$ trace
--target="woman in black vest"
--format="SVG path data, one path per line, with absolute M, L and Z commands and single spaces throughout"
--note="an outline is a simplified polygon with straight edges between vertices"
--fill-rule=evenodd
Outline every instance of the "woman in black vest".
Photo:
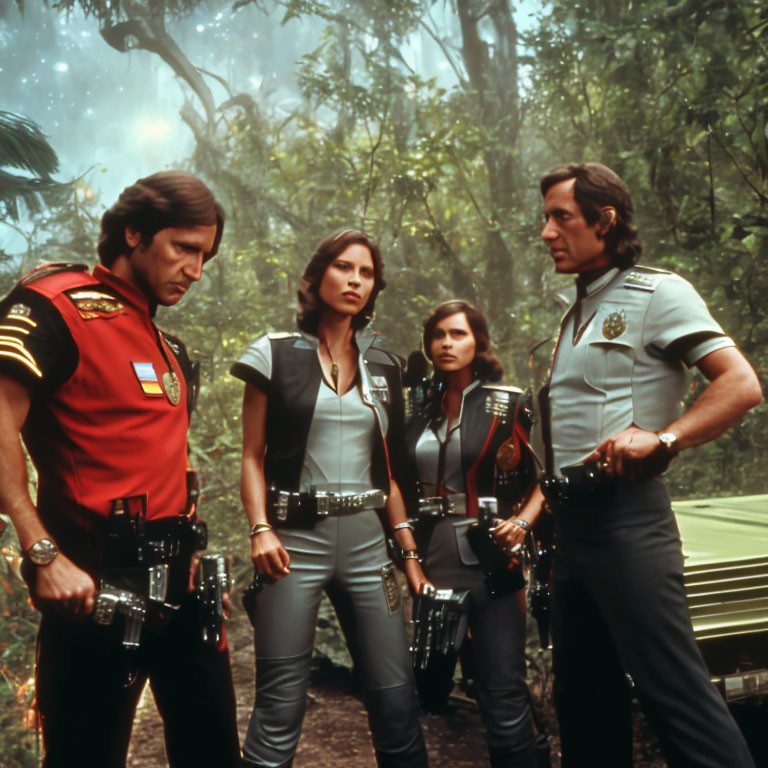
M 406 519 L 395 458 L 402 455 L 402 446 L 403 408 L 399 361 L 373 344 L 373 336 L 364 330 L 370 320 L 377 295 L 384 285 L 380 248 L 360 231 L 346 230 L 331 235 L 319 245 L 304 273 L 299 291 L 298 333 L 269 334 L 254 342 L 231 371 L 246 382 L 243 410 L 242 498 L 251 528 L 251 557 L 265 584 L 253 609 L 257 672 L 257 697 L 244 745 L 245 766 L 291 766 L 301 730 L 319 600 L 325 590 L 335 607 L 363 686 L 378 765 L 396 768 L 423 768 L 427 763 L 399 597 L 379 515 L 382 510 L 406 558 L 406 575 L 416 591 L 424 581 L 410 528 L 401 525 Z
M 533 730 L 525 681 L 525 582 L 519 563 L 526 533 L 536 519 L 533 509 L 523 506 L 535 482 L 534 456 L 529 444 L 532 415 L 529 401 L 519 389 L 497 385 L 503 369 L 491 346 L 485 318 L 473 305 L 455 300 L 439 305 L 425 321 L 422 349 L 434 366 L 434 378 L 411 387 L 412 414 L 405 429 L 411 480 L 404 483 L 421 550 L 425 575 L 437 589 L 469 590 L 470 661 L 474 669 L 477 699 L 485 726 L 492 768 L 532 768 L 536 765 Z M 417 670 L 418 691 L 427 709 L 440 708 L 451 688 L 457 652 L 432 650 L 426 670 Z

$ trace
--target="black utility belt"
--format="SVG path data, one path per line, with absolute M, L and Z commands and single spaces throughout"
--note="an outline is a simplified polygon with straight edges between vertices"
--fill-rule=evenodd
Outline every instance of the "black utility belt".
M 551 509 L 555 510 L 569 503 L 580 502 L 608 493 L 624 484 L 629 484 L 630 480 L 620 477 L 607 475 L 602 465 L 598 462 L 562 468 L 560 476 L 549 474 L 543 475 L 540 481 L 541 489 Z
M 109 521 L 105 543 L 103 565 L 107 568 L 113 567 L 140 566 L 171 562 L 177 559 L 189 560 L 194 551 L 207 548 L 207 527 L 204 521 L 179 517 L 139 523 L 131 520 Z
M 147 520 L 147 493 L 113 499 L 106 525 L 106 547 L 103 560 L 107 567 L 112 565 L 125 566 L 134 563 L 140 565 L 166 561 L 177 556 L 190 557 L 193 551 L 207 548 L 207 526 L 193 514 L 179 514 L 152 520 Z
M 467 517 L 467 498 L 465 493 L 456 493 L 443 496 L 420 498 L 418 502 L 417 520 L 431 520 L 440 519 L 451 516 L 462 517 Z M 493 524 L 498 517 L 498 510 L 499 504 L 497 498 L 488 496 L 489 497 L 478 497 L 477 502 L 478 510 L 476 522 Z
M 418 519 L 437 519 L 444 518 L 448 516 L 458 516 L 462 517 L 466 516 L 466 494 L 461 493 L 442 496 L 420 498 L 418 502 L 418 510 L 417 515 Z
M 385 492 L 375 489 L 356 494 L 343 494 L 313 490 L 299 492 L 283 491 L 272 488 L 267 493 L 267 516 L 270 523 L 276 527 L 307 529 L 312 529 L 318 520 L 335 515 L 353 514 L 365 510 L 382 508 L 386 505 L 387 496 Z

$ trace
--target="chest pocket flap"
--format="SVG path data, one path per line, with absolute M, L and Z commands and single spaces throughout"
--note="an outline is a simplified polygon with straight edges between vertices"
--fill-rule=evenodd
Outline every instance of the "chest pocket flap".
M 622 305 L 607 303 L 598 306 L 579 344 L 585 346 L 584 378 L 586 383 L 595 389 L 612 396 L 624 394 L 626 390 L 631 390 L 632 375 L 635 361 L 635 345 L 641 343 L 640 328 L 633 328 L 630 315 Z

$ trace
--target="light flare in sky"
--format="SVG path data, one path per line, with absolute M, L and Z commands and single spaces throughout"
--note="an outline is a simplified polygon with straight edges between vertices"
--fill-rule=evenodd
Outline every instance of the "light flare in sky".
M 172 129 L 171 123 L 165 119 L 151 116 L 142 116 L 137 119 L 134 124 L 134 135 L 141 144 L 162 141 L 171 133 Z

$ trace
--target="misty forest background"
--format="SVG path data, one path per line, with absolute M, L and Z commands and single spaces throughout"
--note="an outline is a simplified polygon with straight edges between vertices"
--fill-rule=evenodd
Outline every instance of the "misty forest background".
M 455 296 L 471 300 L 485 311 L 510 384 L 538 387 L 545 377 L 553 342 L 529 350 L 554 334 L 563 306 L 558 294 L 570 281 L 555 275 L 539 234 L 542 222 L 538 177 L 561 161 L 600 160 L 615 169 L 633 190 L 646 265 L 671 269 L 692 280 L 765 381 L 768 368 L 768 7 L 759 0 L 554 0 L 542 3 L 501 0 L 78 0 L 0 0 L 0 287 L 3 293 L 40 260 L 94 263 L 99 216 L 136 177 L 171 166 L 192 170 L 210 184 L 229 213 L 221 251 L 180 306 L 159 312 L 159 325 L 182 337 L 202 369 L 201 395 L 191 434 L 193 461 L 201 474 L 214 548 L 235 553 L 235 571 L 242 585 L 249 571 L 246 526 L 239 502 L 240 386 L 226 371 L 248 342 L 268 330 L 292 330 L 297 280 L 316 242 L 337 227 L 363 228 L 382 242 L 388 286 L 378 301 L 374 326 L 390 348 L 405 356 L 418 345 L 420 323 L 434 304 Z M 0 655 L 0 763 L 9 766 L 37 765 L 35 737 L 24 725 L 36 619 L 15 576 L 18 560 L 10 527 L 5 536 Z M 678 458 L 668 478 L 675 497 L 764 493 L 768 416 L 761 407 L 724 438 Z M 690 397 L 703 385 L 694 376 Z

